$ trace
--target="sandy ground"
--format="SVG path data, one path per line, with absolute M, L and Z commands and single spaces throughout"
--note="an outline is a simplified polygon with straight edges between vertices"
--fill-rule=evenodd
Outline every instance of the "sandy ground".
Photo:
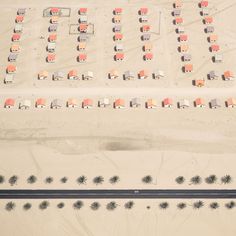
M 183 15 L 186 32 L 190 36 L 189 43 L 194 65 L 194 72 L 190 75 L 186 75 L 181 72 L 182 63 L 177 49 L 179 45 L 172 15 L 172 2 L 164 0 L 156 1 L 119 0 L 115 1 L 76 1 L 25 1 L 1 0 L 0 76 L 4 78 L 16 10 L 19 6 L 27 8 L 21 44 L 22 49 L 16 64 L 18 68 L 15 81 L 11 86 L 0 83 L 0 173 L 7 179 L 14 174 L 19 177 L 17 185 L 11 186 L 7 181 L 0 185 L 3 189 L 32 188 L 79 188 L 83 189 L 92 188 L 187 188 L 235 188 L 236 119 L 236 110 L 223 107 L 216 110 L 191 108 L 187 110 L 178 110 L 175 105 L 171 110 L 160 108 L 161 99 L 171 96 L 176 102 L 183 97 L 192 101 L 201 95 L 207 101 L 216 97 L 220 99 L 222 106 L 226 98 L 235 96 L 235 81 L 226 82 L 221 79 L 215 81 L 207 81 L 206 87 L 201 89 L 192 86 L 192 79 L 205 78 L 209 70 L 217 70 L 221 73 L 235 68 L 235 33 L 233 22 L 236 3 L 229 1 L 210 0 L 210 13 L 214 16 L 216 32 L 219 36 L 219 42 L 224 59 L 222 64 L 212 64 L 207 38 L 196 1 L 184 1 Z M 25 235 L 37 235 L 46 236 L 54 234 L 61 236 L 87 235 L 91 236 L 126 235 L 185 235 L 234 236 L 236 229 L 233 223 L 236 209 L 228 210 L 223 206 L 228 200 L 215 200 L 220 203 L 220 208 L 214 211 L 209 208 L 210 200 L 205 201 L 205 206 L 199 210 L 192 209 L 193 201 L 188 200 L 186 209 L 180 212 L 175 205 L 182 200 L 168 200 L 170 207 L 166 211 L 158 208 L 159 203 L 166 200 L 135 200 L 135 208 L 127 211 L 123 206 L 127 200 L 116 200 L 119 206 L 115 211 L 111 212 L 104 207 L 110 200 L 99 200 L 102 206 L 98 211 L 92 211 L 89 206 L 93 200 L 84 200 L 85 206 L 80 210 L 73 210 L 72 205 L 75 200 L 65 200 L 66 207 L 60 210 L 55 207 L 59 200 L 50 201 L 50 207 L 44 211 L 37 209 L 40 201 L 30 200 L 33 206 L 31 210 L 25 211 L 21 208 L 27 200 L 16 200 L 16 210 L 9 212 L 4 209 L 7 200 L 0 200 L 0 221 L 1 235 L 6 236 Z M 112 101 L 118 97 L 124 97 L 127 102 L 135 96 L 139 96 L 143 103 L 150 97 L 158 99 L 159 108 L 155 110 L 133 109 L 115 110 L 111 108 L 105 109 L 94 108 L 89 110 L 63 108 L 56 111 L 45 109 L 39 111 L 33 107 L 27 111 L 21 111 L 16 108 L 9 110 L 3 109 L 4 98 L 12 97 L 19 101 L 26 98 L 33 102 L 39 97 L 45 97 L 49 102 L 54 98 L 66 99 L 72 96 L 78 98 L 80 103 L 84 97 L 91 97 L 95 101 L 104 96 L 108 96 Z M 95 25 L 95 33 L 88 43 L 88 62 L 83 64 L 76 63 L 77 35 L 68 35 L 70 24 L 76 24 L 78 20 L 77 10 L 84 5 L 89 8 L 89 20 Z M 68 6 L 72 9 L 70 18 L 60 18 L 59 25 L 56 63 L 48 65 L 45 61 L 49 19 L 42 17 L 43 9 L 51 6 Z M 143 62 L 138 18 L 137 11 L 142 5 L 150 8 L 149 20 L 152 27 L 152 36 L 154 59 L 150 62 Z M 115 44 L 112 40 L 112 8 L 120 6 L 124 8 L 123 25 L 125 56 L 124 62 L 113 62 Z M 144 80 L 124 81 L 120 78 L 114 81 L 108 80 L 107 73 L 113 68 L 118 70 L 120 75 L 129 68 L 136 73 L 142 69 L 147 69 L 150 73 L 157 69 L 163 69 L 166 75 L 164 80 Z M 37 73 L 44 68 L 51 73 L 60 70 L 66 73 L 75 67 L 80 75 L 88 70 L 94 71 L 95 79 L 91 81 L 70 81 L 66 80 L 55 82 L 50 79 L 43 81 L 37 80 Z M 234 181 L 228 185 L 221 185 L 220 177 L 230 173 Z M 194 187 L 189 180 L 193 175 L 200 175 L 204 182 Z M 210 185 L 205 183 L 204 178 L 214 173 L 218 178 L 217 183 Z M 141 180 L 144 175 L 153 175 L 153 183 L 145 186 Z M 104 176 L 104 184 L 96 186 L 91 180 L 98 175 Z M 87 178 L 87 185 L 78 185 L 75 179 L 84 174 Z M 32 174 L 37 176 L 37 182 L 30 186 L 25 179 Z M 115 185 L 109 184 L 109 178 L 115 175 L 120 176 L 120 181 Z M 187 180 L 181 185 L 176 185 L 175 178 L 181 175 Z M 45 184 L 44 179 L 51 175 L 54 179 L 53 184 Z M 68 176 L 68 183 L 62 184 L 59 179 L 64 176 Z M 161 19 L 160 35 L 158 24 Z

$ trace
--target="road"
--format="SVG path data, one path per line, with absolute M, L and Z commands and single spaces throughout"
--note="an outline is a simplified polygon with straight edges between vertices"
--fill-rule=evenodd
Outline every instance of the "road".
M 136 190 L 131 190 L 127 189 L 123 190 L 115 189 L 111 190 L 107 189 L 94 190 L 48 190 L 44 189 L 40 190 L 32 190 L 28 189 L 24 190 L 0 190 L 0 199 L 164 199 L 209 199 L 231 199 L 236 198 L 236 189 L 227 190 L 229 189 L 214 189 L 208 190 L 204 189 L 194 190 L 190 190 L 180 189 L 182 190 L 174 189 L 162 189 L 152 190 L 148 189 Z

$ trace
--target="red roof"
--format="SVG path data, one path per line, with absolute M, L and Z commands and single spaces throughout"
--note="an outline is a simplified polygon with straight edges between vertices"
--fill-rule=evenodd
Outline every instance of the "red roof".
M 203 105 L 205 104 L 204 100 L 202 98 L 198 98 L 195 100 L 195 104 L 196 106 Z
M 138 73 L 139 77 L 147 77 L 148 75 L 148 71 L 144 70 L 139 71 L 139 75 Z
M 55 59 L 55 54 L 48 54 L 47 59 L 49 61 L 54 61 Z
M 220 47 L 218 44 L 213 44 L 215 45 L 211 45 L 211 50 L 214 51 L 219 51 Z
M 58 13 L 59 12 L 59 8 L 51 8 L 50 12 L 51 10 L 51 13 Z
M 87 59 L 87 55 L 83 53 L 81 54 L 79 54 L 78 57 L 79 61 L 85 61 Z
M 71 70 L 72 71 L 69 71 L 68 75 L 70 76 L 68 77 L 73 77 L 78 75 L 77 71 L 75 70 Z
M 24 16 L 20 15 L 17 15 L 15 21 L 18 22 L 23 22 L 24 20 Z
M 12 41 L 16 41 L 20 39 L 21 35 L 19 34 L 13 34 L 12 39 Z
M 87 24 L 80 24 L 79 27 L 80 33 L 82 31 L 86 31 L 88 26 Z
M 86 106 L 92 106 L 93 104 L 93 100 L 91 99 L 84 99 L 83 102 L 83 107 Z
M 233 72 L 228 70 L 229 71 L 225 71 L 224 73 L 224 77 L 227 78 L 233 78 L 234 76 Z
M 151 27 L 149 26 L 151 25 L 143 25 L 142 27 L 142 31 L 149 31 Z
M 37 99 L 36 104 L 36 106 L 46 106 L 46 99 L 42 98 L 38 98 L 40 99 Z
M 124 58 L 124 53 L 116 53 L 115 57 L 117 61 L 118 60 L 123 60 Z
M 12 72 L 16 71 L 16 66 L 11 64 L 7 66 L 7 70 L 8 72 Z
M 186 72 L 187 71 L 192 71 L 193 69 L 193 65 L 191 64 L 187 64 L 184 66 Z
M 5 106 L 14 106 L 15 104 L 15 100 L 11 98 L 9 98 L 5 100 Z
M 125 101 L 124 100 L 119 98 L 120 99 L 115 100 L 114 106 L 116 107 L 120 106 L 123 106 L 124 108 L 125 104 Z
M 49 35 L 48 39 L 50 42 L 58 40 L 57 39 L 57 34 L 52 34 L 50 35 Z
M 87 13 L 87 8 L 80 8 L 79 11 L 81 13 Z
M 114 11 L 116 13 L 122 13 L 123 9 L 121 8 L 115 8 Z
M 213 21 L 213 17 L 209 16 L 204 18 L 205 23 L 212 23 Z
M 172 105 L 173 104 L 173 100 L 170 98 L 165 98 L 163 101 L 164 106 L 168 105 Z
M 184 34 L 181 34 L 179 37 L 180 41 L 187 41 L 188 39 L 188 35 Z
M 207 7 L 209 3 L 207 3 L 209 2 L 204 0 L 200 2 L 200 6 L 203 7 Z
M 183 23 L 183 18 L 181 17 L 176 17 L 175 19 L 175 23 L 178 24 Z
M 116 40 L 119 39 L 121 40 L 123 38 L 123 34 L 119 33 L 115 33 L 115 38 Z
M 153 58 L 153 54 L 151 53 L 146 53 L 145 55 L 145 59 L 147 59 L 151 60 Z
M 140 13 L 143 14 L 147 14 L 148 12 L 148 8 L 144 7 L 140 8 Z

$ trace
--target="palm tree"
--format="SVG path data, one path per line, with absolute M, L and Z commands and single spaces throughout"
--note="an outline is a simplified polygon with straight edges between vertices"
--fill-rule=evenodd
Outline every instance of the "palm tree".
M 124 207 L 127 209 L 132 209 L 134 206 L 134 202 L 133 201 L 129 201 L 125 203 Z
M 78 185 L 79 184 L 86 184 L 87 178 L 87 177 L 83 175 L 77 178 Z
M 210 184 L 214 184 L 217 180 L 217 179 L 216 175 L 211 175 L 206 178 L 205 179 L 206 183 Z
M 116 202 L 112 201 L 113 202 L 109 202 L 106 207 L 108 211 L 109 210 L 111 211 L 115 209 L 116 209 L 118 205 L 117 204 Z
M 30 184 L 32 184 L 36 182 L 37 181 L 37 177 L 33 175 L 32 175 L 28 177 L 27 182 Z
M 11 201 L 12 202 L 8 202 L 5 207 L 6 210 L 9 211 L 14 210 L 15 206 L 15 203 Z
M 100 203 L 98 202 L 93 202 L 90 207 L 92 210 L 98 210 L 100 207 Z
M 5 181 L 5 180 L 4 176 L 0 175 L 0 184 L 4 183 Z
M 181 210 L 185 208 L 186 208 L 187 204 L 186 206 L 186 203 L 182 202 L 177 204 L 177 208 Z
M 53 181 L 53 177 L 50 176 L 46 178 L 45 181 L 46 184 L 51 184 Z
M 159 204 L 159 207 L 162 209 L 167 209 L 169 206 L 168 202 L 163 202 Z
M 202 181 L 201 177 L 198 175 L 194 176 L 191 178 L 191 183 L 195 185 L 200 184 Z
M 196 201 L 198 202 L 194 202 L 193 207 L 195 209 L 199 209 L 204 206 L 204 202 L 202 201 Z
M 60 183 L 65 183 L 69 180 L 68 179 L 67 177 L 62 177 L 60 181 L 62 182 Z
M 231 209 L 235 207 L 236 205 L 234 201 L 230 201 L 230 202 L 225 204 L 225 206 L 227 209 Z
M 9 182 L 11 186 L 12 186 L 16 184 L 17 184 L 18 178 L 16 175 L 14 175 L 10 177 Z
M 224 184 L 228 184 L 232 182 L 232 177 L 230 175 L 226 175 L 221 178 L 221 182 Z
M 212 209 L 216 209 L 219 208 L 219 204 L 216 202 L 212 202 L 210 205 L 211 210 Z
M 45 210 L 49 205 L 49 202 L 48 201 L 44 201 L 40 203 L 42 204 L 39 205 L 39 207 L 41 210 Z
M 146 177 L 145 175 L 142 179 L 142 182 L 146 184 L 148 184 L 152 183 L 153 179 L 152 176 L 148 175 Z
M 94 184 L 99 185 L 97 184 L 102 184 L 104 181 L 104 177 L 102 176 L 96 176 L 96 178 L 95 176 L 93 180 Z
M 64 208 L 65 205 L 64 202 L 61 202 L 57 204 L 57 207 L 60 209 Z
M 112 177 L 109 179 L 109 181 L 111 184 L 115 184 L 120 181 L 120 177 L 116 175 Z
M 25 210 L 29 210 L 32 206 L 31 203 L 27 203 L 23 205 L 23 209 Z
M 186 179 L 182 176 L 178 176 L 175 180 L 178 184 L 183 184 L 185 180 Z
M 80 200 L 76 201 L 73 205 L 75 209 L 81 209 L 84 205 L 85 204 L 81 201 Z

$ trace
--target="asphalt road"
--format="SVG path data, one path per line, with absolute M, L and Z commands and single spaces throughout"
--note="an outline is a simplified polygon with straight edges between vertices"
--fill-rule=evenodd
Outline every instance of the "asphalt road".
M 229 199 L 236 198 L 236 190 L 232 189 L 214 189 L 208 190 L 204 189 L 194 190 L 189 190 L 183 189 L 179 190 L 175 189 L 163 189 L 149 190 L 151 189 L 133 190 L 128 189 L 126 190 L 113 189 L 111 190 L 107 189 L 93 190 L 58 190 L 49 190 L 43 189 L 33 190 L 29 189 L 23 190 L 0 190 L 0 199 L 164 199 L 200 199 Z

